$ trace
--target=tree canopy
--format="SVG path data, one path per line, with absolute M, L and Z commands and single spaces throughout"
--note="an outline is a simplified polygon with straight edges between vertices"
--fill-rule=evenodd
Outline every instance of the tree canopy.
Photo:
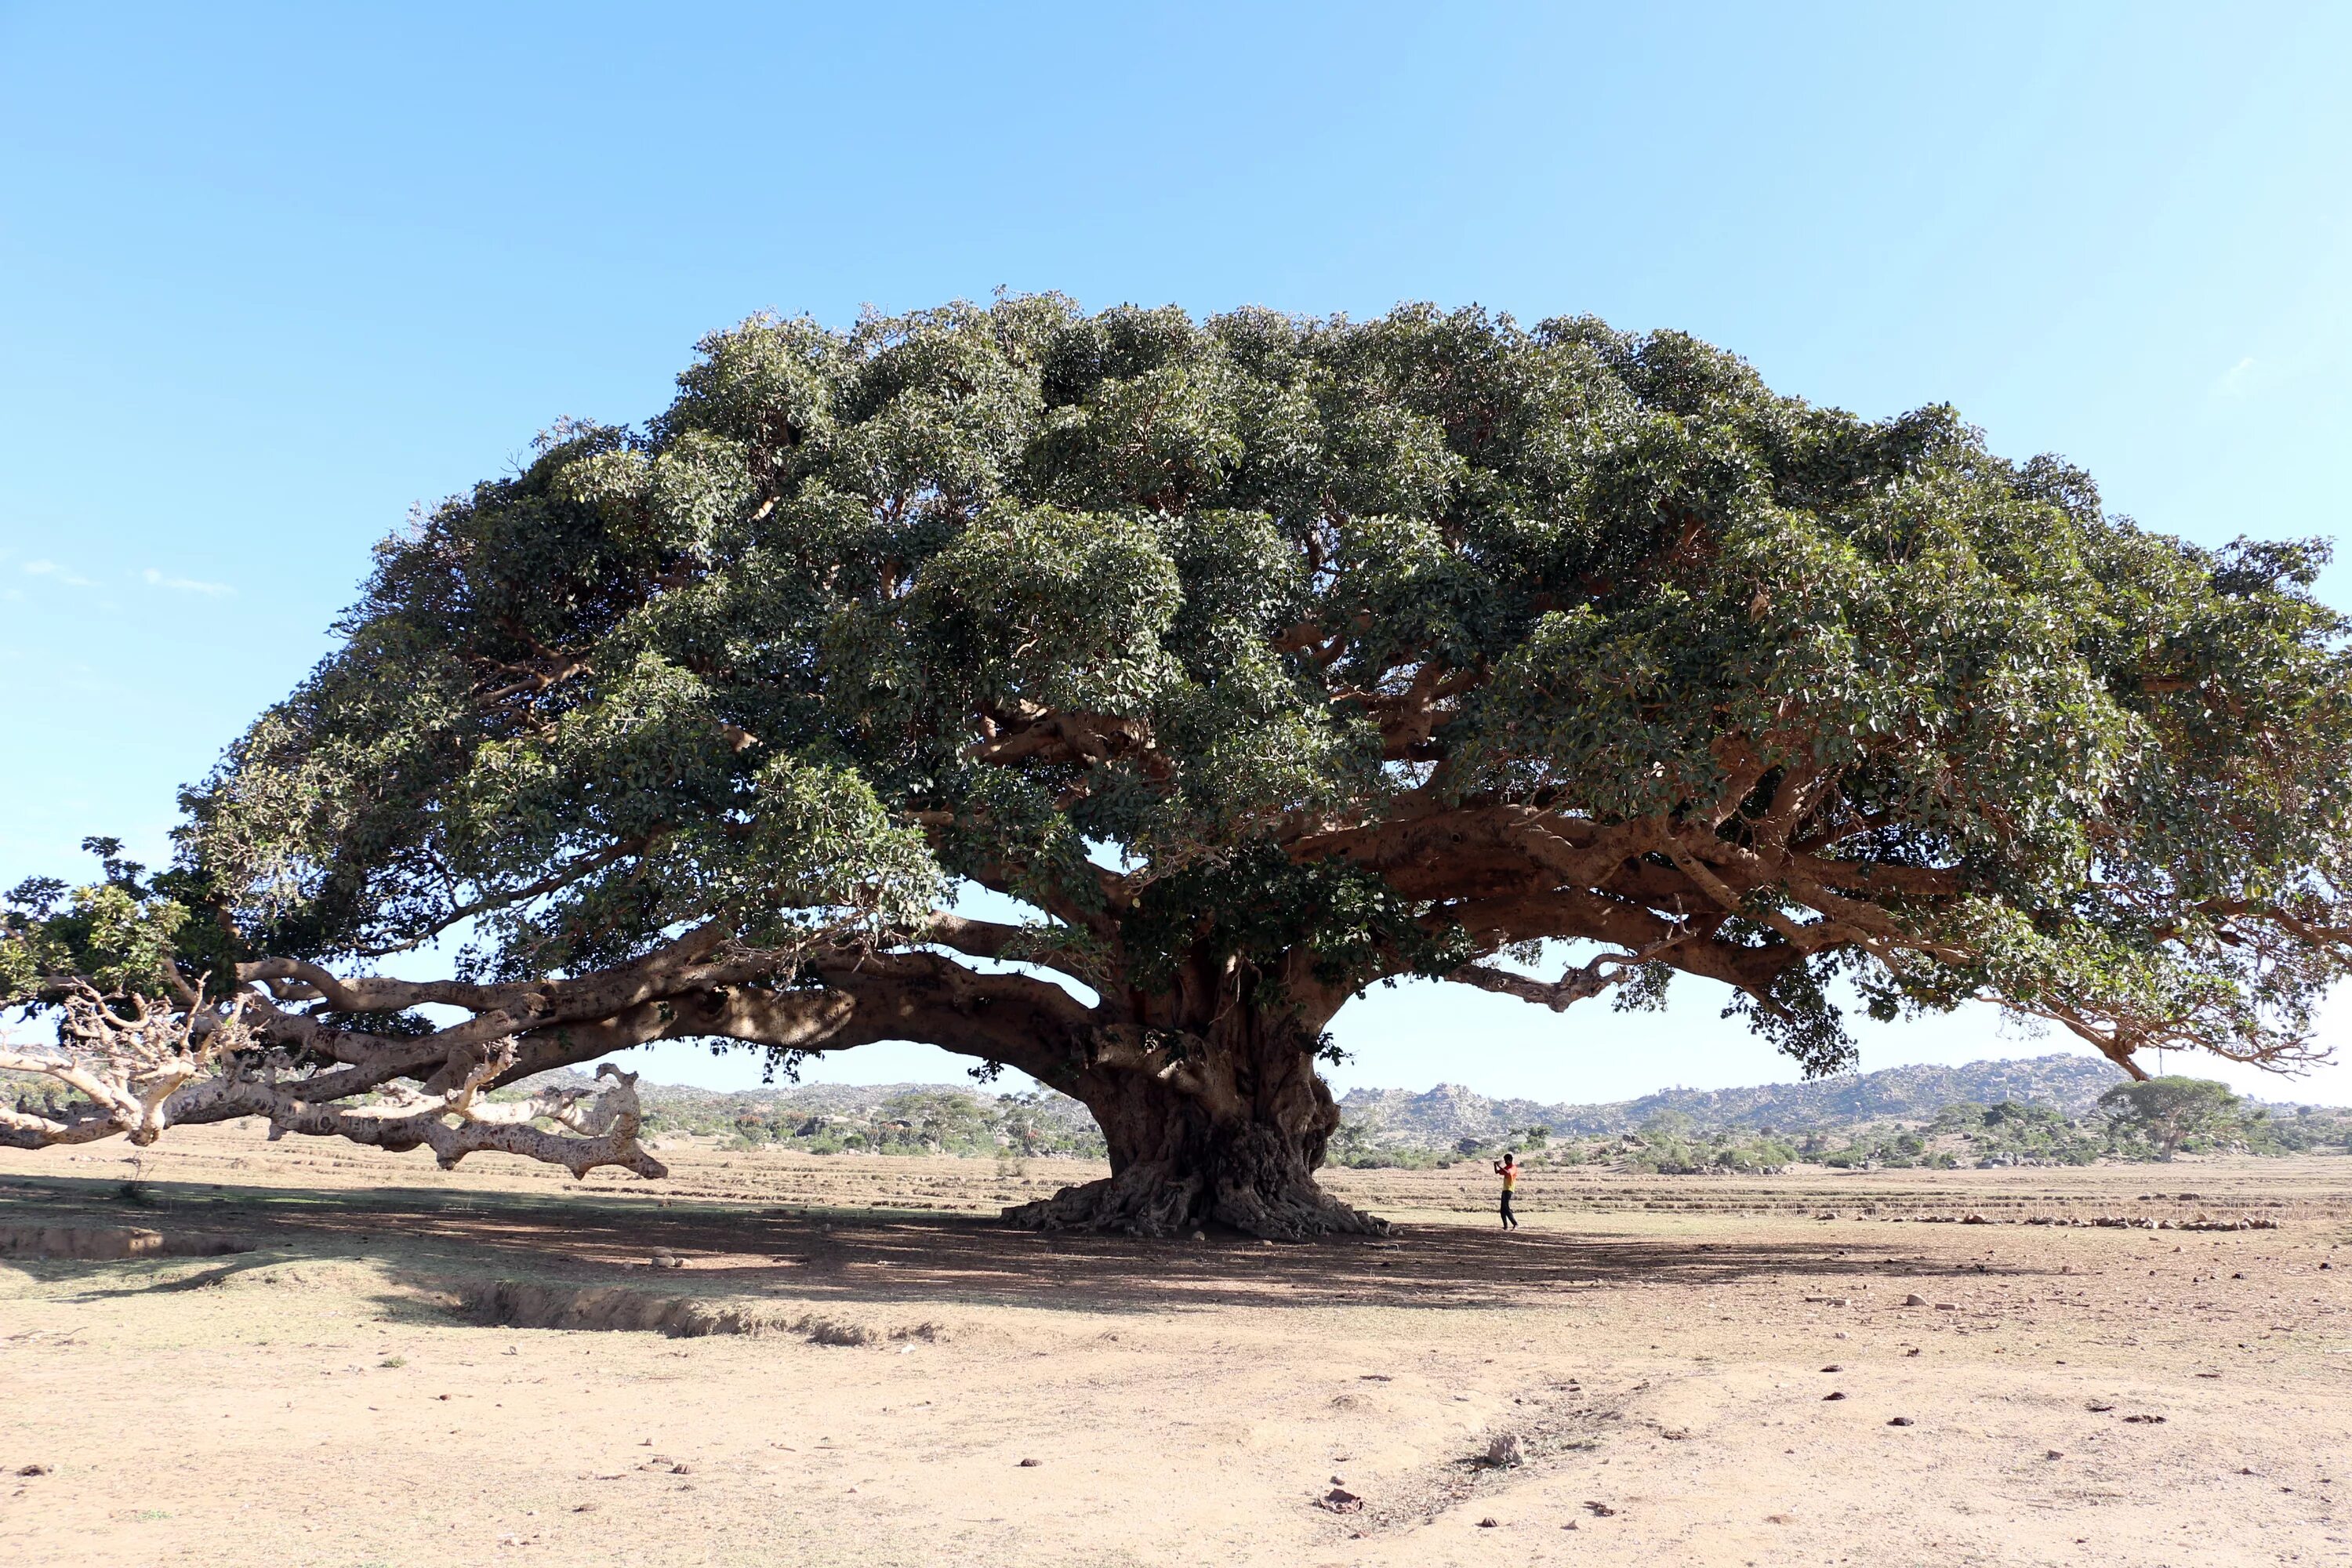
M 1059 296 L 1029 296 L 826 327 L 762 316 L 705 340 L 668 409 L 641 428 L 563 422 L 520 470 L 437 506 L 385 542 L 337 651 L 184 796 L 173 984 L 215 974 L 214 1007 L 232 1005 L 291 1070 L 440 1096 L 663 1037 L 733 1040 L 791 1055 L 908 1037 L 1026 1071 L 1094 1106 L 1113 1148 L 1112 1183 L 1030 1220 L 1167 1230 L 1211 1215 L 1282 1235 L 1356 1223 L 1305 1182 L 1337 1120 L 1313 1069 L 1326 1023 L 1363 987 L 1405 974 L 1445 978 L 1559 1008 L 1596 994 L 1657 1006 L 1678 973 L 1716 981 L 1756 1029 L 1815 1073 L 1853 1060 L 1840 995 L 1885 1018 L 1978 1000 L 2068 1029 L 2127 1068 L 2150 1045 L 2280 1066 L 2310 1055 L 2310 1006 L 2352 960 L 2342 901 L 2352 738 L 2346 623 L 2308 591 L 2326 551 L 2315 541 L 2200 549 L 2107 513 L 2089 477 L 2053 458 L 2007 461 L 1947 406 L 1874 422 L 1770 392 L 1745 362 L 1687 336 L 1408 306 L 1372 321 L 1125 308 L 1087 315 Z M 455 979 L 394 983 L 365 973 L 452 934 L 467 944 Z M 1035 912 L 1022 922 L 973 920 L 948 907 L 964 884 L 1003 892 Z M 57 911 L 21 902 L 7 952 L 31 956 Z M 15 994 L 59 995 L 46 960 L 10 956 Z M 1530 973 L 1550 942 L 1573 944 L 1557 979 Z M 458 1025 L 414 1023 L 425 1003 L 466 1010 Z
M 2145 1141 L 2163 1162 L 2171 1161 L 2184 1141 L 2225 1133 L 2242 1127 L 2243 1108 L 2238 1097 L 2221 1082 L 2167 1074 L 2119 1084 L 2101 1095 L 2098 1104 L 2117 1133 Z

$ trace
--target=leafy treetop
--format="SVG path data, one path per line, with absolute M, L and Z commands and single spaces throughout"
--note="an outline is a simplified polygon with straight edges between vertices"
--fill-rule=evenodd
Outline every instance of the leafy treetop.
M 446 502 L 384 545 L 336 651 L 188 795 L 181 877 L 190 961 L 373 961 L 462 929 L 472 977 L 494 984 L 614 971 L 700 931 L 787 991 L 835 984 L 812 950 L 994 958 L 1053 967 L 1094 988 L 1096 1022 L 1197 1031 L 1202 975 L 1255 975 L 1256 999 L 1347 994 L 1389 975 L 1439 974 L 1557 1006 L 1606 989 L 1651 1004 L 1678 971 L 1722 981 L 1755 1025 L 1816 1072 L 1851 1058 L 1832 986 L 1843 975 L 1880 1016 L 1978 998 L 2073 1029 L 2122 1062 L 2150 1043 L 2277 1063 L 2306 1051 L 2310 1004 L 2347 966 L 2343 886 L 2352 740 L 2344 622 L 2308 592 L 2326 552 L 2309 542 L 2200 549 L 2105 513 L 2089 477 L 2053 458 L 2005 461 L 1946 406 L 1874 422 L 1770 392 L 1746 363 L 1689 337 L 1408 306 L 1375 321 L 1124 308 L 1094 314 L 1037 295 L 824 327 L 763 316 L 706 340 L 667 410 L 642 429 L 565 423 L 520 471 Z M 935 912 L 960 879 L 1010 893 L 1039 912 L 1018 931 Z M 1544 941 L 1599 944 L 1556 983 L 1524 973 Z

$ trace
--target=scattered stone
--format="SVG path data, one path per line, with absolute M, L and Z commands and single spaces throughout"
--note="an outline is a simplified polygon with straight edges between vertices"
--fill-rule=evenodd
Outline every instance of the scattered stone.
M 676 1475 L 685 1475 L 692 1473 L 689 1466 L 684 1463 L 677 1463 L 671 1466 L 669 1473 Z
M 657 1269 L 682 1268 L 685 1261 L 670 1249 L 658 1247 L 652 1250 L 648 1259 L 648 1267 Z
M 1024 1458 L 1018 1461 L 1017 1468 L 1039 1468 L 1041 1461 L 1034 1458 Z
M 2154 1414 L 2135 1414 L 2122 1417 L 2125 1422 L 2134 1424 L 2164 1424 L 2168 1419 L 2165 1415 Z
M 1496 1528 L 1498 1521 L 1490 1516 L 1480 1519 L 1477 1528 Z
M 2087 1409 L 2093 1413 L 2103 1413 L 2111 1412 L 2116 1406 L 2111 1403 L 2093 1401 L 2087 1404 Z
M 596 1510 L 598 1505 L 593 1502 L 584 1502 L 574 1506 L 572 1511 L 578 1513 L 583 1513 Z
M 1979 1226 L 1993 1223 L 1980 1213 L 1972 1212 L 1964 1215 L 1958 1222 L 1963 1225 Z
M 1334 1513 L 1350 1513 L 1360 1512 L 1364 1507 L 1363 1500 L 1359 1496 L 1341 1488 L 1334 1487 L 1316 1505 Z
M 1906 1416 L 1895 1416 L 1888 1420 L 1886 1424 L 1891 1426 L 1896 1426 L 1906 1427 L 1915 1425 L 1913 1419 Z
M 18 1477 L 28 1478 L 43 1476 L 51 1473 L 48 1467 L 37 1463 L 21 1466 L 16 1472 Z
M 1825 1373 L 1834 1373 L 1843 1371 L 1842 1365 L 1835 1363 L 1823 1366 L 1820 1370 Z
M 2050 1449 L 2045 1451 L 2045 1460 L 2055 1460 L 2062 1459 L 2064 1456 L 2061 1450 Z
M 1824 1402 L 1842 1401 L 1847 1397 L 1843 1392 L 1832 1391 L 1823 1396 Z
M 1928 1305 L 1927 1299 L 1916 1293 L 1906 1294 L 1901 1305 L 1907 1307 L 1916 1307 Z
M 1526 1454 L 1522 1440 L 1517 1434 L 1506 1433 L 1494 1437 L 1485 1454 L 1485 1463 L 1494 1468 L 1515 1468 L 1525 1463 Z
M 1195 1242 L 1203 1242 L 1207 1239 L 1204 1231 L 1196 1229 L 1191 1236 L 1191 1239 Z
M 1583 1505 L 1593 1517 L 1613 1517 L 1617 1510 L 1605 1503 L 1592 1500 L 1589 1500 Z

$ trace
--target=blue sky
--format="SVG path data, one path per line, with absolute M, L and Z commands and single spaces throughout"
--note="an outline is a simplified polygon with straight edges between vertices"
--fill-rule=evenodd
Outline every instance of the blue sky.
M 2339 5 L 1481 6 L 609 6 L 0 5 L 0 878 L 79 871 L 78 838 L 110 831 L 159 857 L 176 788 L 323 652 L 376 541 L 409 510 L 506 468 L 559 415 L 635 421 L 658 410 L 698 334 L 764 308 L 840 321 L 1007 287 L 1064 289 L 1083 300 L 1374 313 L 1405 299 L 1687 329 L 1749 357 L 1775 387 L 1872 416 L 1949 400 L 2011 455 L 2060 451 L 2097 475 L 2111 507 L 2189 538 L 2347 532 L 2341 474 L 2352 395 L 2352 8 Z M 1542 1011 L 1452 987 L 1379 994 L 1341 1015 L 1350 1081 L 1588 1099 L 1788 1075 L 1693 988 L 1668 1016 Z M 1865 1066 L 2055 1049 L 1967 1016 L 1867 1035 Z M 828 1070 L 852 1078 L 952 1075 L 938 1056 L 872 1047 Z M 2352 1102 L 2352 1065 L 2293 1091 Z M 663 1059 L 662 1076 L 731 1074 L 689 1054 Z M 2323 591 L 2352 605 L 2352 568 L 2337 568 Z

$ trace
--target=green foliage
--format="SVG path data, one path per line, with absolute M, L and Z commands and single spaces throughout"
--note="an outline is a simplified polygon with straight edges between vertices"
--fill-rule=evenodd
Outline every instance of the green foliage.
M 1772 1125 L 1755 1125 L 1745 1110 L 1738 1121 L 1705 1124 L 1683 1110 L 1660 1110 L 1630 1133 L 1568 1130 L 1590 1123 L 1599 1107 L 1559 1107 L 1567 1120 L 1546 1127 L 1488 1127 L 1463 1137 L 1460 1107 L 1444 1104 L 1423 1117 L 1410 1105 L 1356 1111 L 1331 1141 L 1333 1162 L 1346 1165 L 1426 1167 L 1450 1157 L 1488 1158 L 1516 1145 L 1536 1164 L 1693 1176 L 1762 1171 L 1808 1162 L 1840 1169 L 1949 1169 L 1961 1166 L 2063 1165 L 2157 1161 L 2159 1146 L 2128 1122 L 2100 1112 L 2071 1117 L 2055 1104 L 2006 1099 L 1994 1103 L 1927 1101 L 1899 1114 L 1879 1115 L 1780 1107 Z M 2320 1107 L 2269 1107 L 2240 1101 L 2234 1112 L 2181 1138 L 2183 1150 L 2271 1155 L 2352 1152 L 2352 1110 Z
M 775 1149 L 817 1154 L 854 1152 L 898 1156 L 937 1154 L 965 1156 L 1101 1158 L 1106 1149 L 1101 1136 L 1064 1101 L 1055 1107 L 1041 1093 L 992 1097 L 950 1089 L 919 1089 L 895 1093 L 867 1110 L 805 1110 L 742 1094 L 721 1095 L 649 1085 L 646 1125 L 650 1131 L 720 1138 L 742 1149 Z
M 2118 1085 L 2101 1096 L 2100 1105 L 2119 1137 L 2141 1142 L 2152 1147 L 2160 1160 L 2169 1161 L 2179 1149 L 2224 1136 L 2241 1126 L 2243 1113 L 2241 1100 L 2222 1083 L 2175 1075 L 2159 1077 Z
M 2282 1155 L 2331 1152 L 2352 1152 L 2352 1111 L 2340 1108 L 2302 1106 L 2278 1112 L 2259 1105 L 2246 1111 L 2239 1131 L 2246 1152 L 2267 1155 Z
M 1432 1169 L 1452 1163 L 1434 1150 L 1381 1142 L 1373 1129 L 1360 1121 L 1343 1121 L 1331 1139 L 1326 1153 L 1330 1163 L 1340 1167 L 1360 1169 Z
M 1635 855 L 1551 912 L 1484 927 L 1481 901 L 1554 891 L 1529 873 L 1448 880 L 1437 853 L 1376 871 L 1312 836 L 1505 803 L 1573 824 L 1710 832 L 1726 858 L 1767 843 L 1781 795 L 1803 808 L 1816 887 L 1774 860 L 1693 947 L 1644 964 L 1626 998 L 1653 1005 L 1673 964 L 1735 982 L 1733 1008 L 1815 1073 L 1851 1060 L 1832 985 L 1850 980 L 1882 1017 L 1982 997 L 2109 1037 L 2279 1055 L 2307 1036 L 2312 1001 L 2347 969 L 2335 905 L 2352 832 L 2352 719 L 2343 622 L 2308 592 L 2325 549 L 2309 542 L 2202 551 L 2104 513 L 2090 479 L 2053 459 L 2004 460 L 1948 407 L 1874 422 L 1770 393 L 1745 363 L 1687 336 L 1406 307 L 1370 322 L 1124 308 L 1089 316 L 1055 295 L 866 319 L 847 332 L 761 316 L 705 340 L 671 406 L 643 429 L 563 425 L 520 471 L 449 500 L 383 545 L 340 650 L 255 724 L 187 803 L 181 884 L 203 941 L 329 959 L 385 952 L 469 921 L 484 971 L 570 973 L 631 957 L 698 921 L 778 947 L 814 929 L 899 930 L 955 879 L 974 878 L 1047 911 L 1045 948 L 1129 955 L 1144 978 L 1207 954 L 1240 960 L 1274 985 L 1278 954 L 1305 947 L 1321 982 L 1348 990 L 1536 938 L 1602 938 L 1615 915 L 1680 921 L 1714 908 L 1663 854 Z M 1089 845 L 1110 848 L 1141 891 L 1111 942 Z M 1418 736 L 1382 730 L 1423 677 L 1462 676 Z M 1789 937 L 1835 897 L 1870 915 L 1811 952 Z
M 1432 931 L 1420 921 L 1424 906 L 1400 897 L 1376 874 L 1337 859 L 1294 863 L 1270 845 L 1251 844 L 1226 858 L 1198 862 L 1151 884 L 1125 929 L 1138 979 L 1145 984 L 1166 984 L 1179 962 L 1204 952 L 1213 961 L 1239 959 L 1271 979 L 1283 957 L 1297 948 L 1310 951 L 1318 977 L 1341 989 L 1354 989 L 1395 970 L 1428 975 L 1443 974 L 1475 955 L 1457 927 Z
M 28 879 L 0 899 L 0 1005 L 37 1006 L 55 998 L 54 982 L 78 975 L 106 994 L 160 994 L 188 910 L 142 881 L 144 867 L 121 858 L 118 839 L 95 837 L 83 840 L 83 847 L 101 858 L 106 880 L 69 890 L 57 879 Z
M 1965 1104 L 1945 1107 L 1925 1131 L 1932 1140 L 1939 1134 L 1956 1134 L 1967 1149 L 1972 1163 L 2085 1164 L 2119 1152 L 2105 1128 L 2095 1121 L 2078 1125 L 2050 1106 L 2006 1101 L 1989 1106 Z
M 1780 1170 L 1798 1160 L 1796 1149 L 1784 1140 L 1769 1134 L 1723 1131 L 1703 1136 L 1688 1130 L 1686 1121 L 1679 1121 L 1662 1128 L 1654 1123 L 1632 1145 L 1618 1152 L 1614 1163 L 1622 1170 L 1659 1174 L 1748 1173 Z

